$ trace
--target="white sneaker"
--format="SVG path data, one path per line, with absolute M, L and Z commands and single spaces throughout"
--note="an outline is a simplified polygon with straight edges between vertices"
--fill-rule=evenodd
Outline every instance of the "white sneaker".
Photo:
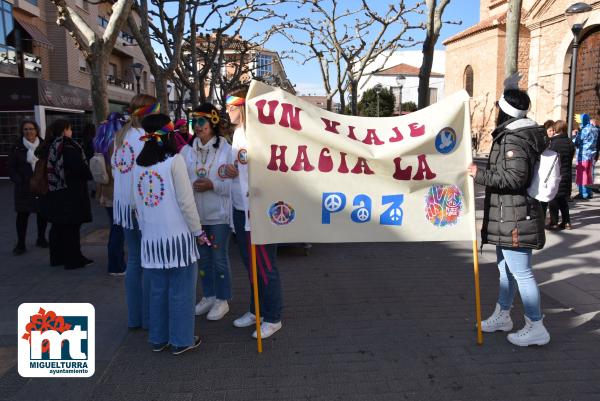
M 207 313 L 212 307 L 215 302 L 216 297 L 203 297 L 199 303 L 195 306 L 195 315 L 201 315 Z
M 487 319 L 482 322 L 482 332 L 491 332 L 502 331 L 507 332 L 513 329 L 513 323 L 510 314 L 510 310 L 502 310 L 499 304 L 496 304 L 496 307 L 492 315 Z
M 261 325 L 261 338 L 263 339 L 267 338 L 271 336 L 275 333 L 282 328 L 282 324 L 281 321 L 276 323 L 262 322 Z M 252 338 L 257 338 L 257 333 L 255 330 L 252 336 L 254 337 Z
M 234 319 L 233 325 L 240 328 L 247 327 L 254 325 L 256 323 L 256 319 L 255 315 L 250 312 L 246 312 L 244 315 L 239 318 L 235 320 Z M 263 320 L 261 316 L 261 324 Z
M 207 320 L 216 321 L 222 319 L 229 310 L 228 302 L 225 300 L 216 299 L 207 315 Z
M 513 344 L 519 346 L 539 345 L 539 346 L 547 344 L 550 340 L 550 336 L 543 324 L 543 319 L 538 321 L 532 321 L 525 315 L 525 326 L 520 330 L 507 336 L 507 340 Z

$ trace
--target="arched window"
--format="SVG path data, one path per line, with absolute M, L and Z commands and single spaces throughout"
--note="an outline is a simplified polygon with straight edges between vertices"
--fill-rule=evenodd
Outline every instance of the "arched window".
M 473 80 L 474 80 L 472 67 L 469 65 L 465 68 L 464 75 L 464 87 L 465 89 L 468 93 L 471 98 L 473 95 Z

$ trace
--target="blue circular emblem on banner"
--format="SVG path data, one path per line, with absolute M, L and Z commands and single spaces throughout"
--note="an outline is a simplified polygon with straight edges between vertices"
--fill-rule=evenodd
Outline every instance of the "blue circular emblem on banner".
M 441 130 L 437 135 L 435 141 L 435 145 L 436 149 L 439 153 L 446 154 L 450 153 L 456 148 L 457 142 L 457 137 L 456 133 L 452 127 L 446 127 Z

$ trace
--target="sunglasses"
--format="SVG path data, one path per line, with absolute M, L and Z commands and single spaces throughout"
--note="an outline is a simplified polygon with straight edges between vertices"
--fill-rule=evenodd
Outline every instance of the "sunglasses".
M 192 125 L 194 126 L 198 125 L 198 126 L 202 127 L 209 121 L 203 117 L 192 118 Z

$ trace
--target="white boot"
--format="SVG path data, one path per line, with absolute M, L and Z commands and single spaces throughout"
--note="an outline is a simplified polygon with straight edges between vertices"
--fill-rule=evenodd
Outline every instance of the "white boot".
M 510 310 L 502 310 L 500 305 L 496 304 L 495 310 L 491 316 L 487 319 L 482 322 L 482 332 L 491 332 L 502 331 L 506 332 L 511 331 L 513 327 L 513 323 L 510 314 Z
M 539 345 L 539 346 L 547 344 L 550 340 L 550 336 L 543 324 L 543 319 L 538 321 L 532 321 L 525 315 L 525 326 L 520 330 L 507 336 L 507 340 L 513 344 L 519 346 Z
M 207 313 L 212 307 L 215 302 L 216 298 L 216 297 L 212 296 L 214 297 L 203 297 L 199 303 L 195 306 L 195 315 L 201 315 Z

